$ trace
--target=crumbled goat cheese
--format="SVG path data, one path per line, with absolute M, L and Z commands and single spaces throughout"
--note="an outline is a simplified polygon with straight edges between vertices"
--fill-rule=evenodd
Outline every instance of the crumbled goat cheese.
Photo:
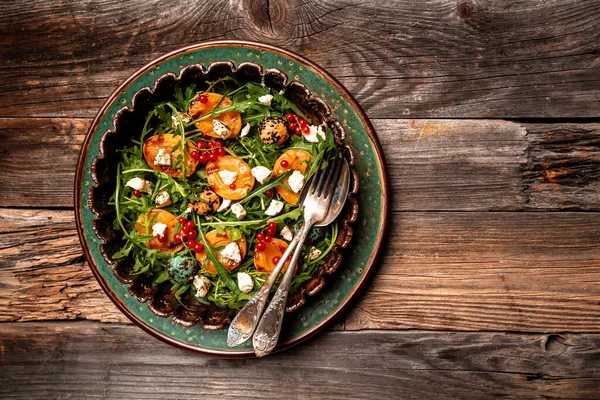
M 162 166 L 170 166 L 171 164 L 171 157 L 169 153 L 163 148 L 160 148 L 154 159 L 154 164 Z
M 284 204 L 283 202 L 276 200 L 272 200 L 269 206 L 265 212 L 265 215 L 271 216 L 275 216 L 279 214 L 283 208 Z
M 187 207 L 185 211 L 185 213 L 191 213 L 192 211 L 193 210 L 189 207 Z
M 224 139 L 225 139 L 229 138 L 232 132 L 231 131 L 227 125 L 220 121 L 216 119 L 213 119 L 213 131 L 219 136 Z
M 323 140 L 325 140 L 326 134 L 321 125 L 317 126 L 313 125 L 310 125 L 309 128 L 310 130 L 309 134 L 303 135 L 305 139 L 309 142 L 314 143 L 318 143 L 319 139 L 318 138 L 319 135 Z
M 152 227 L 152 235 L 154 236 L 158 236 L 163 237 L 167 228 L 167 225 L 163 223 L 159 222 L 157 223 L 155 223 Z
M 281 235 L 285 240 L 290 241 L 293 239 L 293 233 L 288 226 L 286 226 L 280 231 Z
M 200 298 L 204 298 L 208 293 L 209 287 L 210 287 L 210 283 L 209 279 L 204 276 L 200 276 L 198 275 L 194 277 L 193 282 L 194 287 L 197 289 L 196 296 L 196 297 Z
M 220 252 L 221 256 L 234 262 L 237 263 L 241 262 L 241 255 L 239 247 L 236 242 L 231 242 L 222 250 Z
M 269 94 L 268 94 L 258 97 L 258 101 L 262 104 L 268 106 L 270 106 L 273 99 L 273 96 Z
M 240 135 L 242 137 L 243 137 L 247 136 L 249 132 L 251 127 L 250 124 L 247 123 L 242 129 Z
M 236 178 L 237 180 L 238 173 L 236 172 L 225 169 L 223 169 L 218 172 L 218 173 L 222 180 L 225 185 L 229 185 L 235 182 Z
M 262 185 L 266 179 L 271 175 L 272 171 L 269 169 L 263 166 L 259 166 L 252 168 L 252 174 L 256 180 L 258 180 Z
M 170 197 L 169 193 L 165 190 L 160 192 L 159 192 L 155 198 L 155 202 L 157 206 L 157 207 L 162 208 L 160 207 L 165 207 L 171 204 Z
M 241 219 L 246 216 L 247 213 L 242 205 L 238 203 L 235 203 L 231 205 L 231 210 L 235 215 L 237 219 Z
M 323 252 L 315 247 L 312 247 L 310 250 L 309 254 L 309 258 L 311 261 L 317 259 L 322 253 Z
M 152 182 L 150 182 L 144 179 L 135 177 L 129 180 L 125 185 L 135 190 L 137 190 L 150 194 L 152 191 L 153 186 Z
M 254 287 L 254 285 L 252 277 L 248 274 L 244 272 L 239 272 L 237 275 L 238 283 L 238 287 L 241 291 L 245 293 L 249 293 Z
M 285 91 L 285 89 L 281 89 L 279 92 L 280 95 L 284 95 Z
M 292 173 L 292 174 L 288 179 L 288 184 L 291 190 L 295 193 L 299 193 L 302 188 L 304 184 L 304 175 L 300 172 L 296 170 Z
M 173 130 L 177 129 L 179 125 L 179 119 L 184 122 L 186 123 L 191 121 L 191 117 L 188 114 L 179 112 L 177 114 L 173 114 L 171 117 L 172 121 L 172 126 Z
M 217 212 L 222 212 L 226 210 L 230 205 L 231 204 L 231 200 L 225 199 L 223 199 L 221 203 L 221 204 L 217 210 Z

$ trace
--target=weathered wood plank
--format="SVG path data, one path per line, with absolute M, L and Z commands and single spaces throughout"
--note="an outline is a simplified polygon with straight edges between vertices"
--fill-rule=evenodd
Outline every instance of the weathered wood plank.
M 547 335 L 535 334 L 404 332 L 329 332 L 284 353 L 271 355 L 261 360 L 217 360 L 182 351 L 162 343 L 133 326 L 84 322 L 68 323 L 0 324 L 0 340 L 2 344 L 2 367 L 0 371 L 0 394 L 4 398 L 96 397 L 109 398 L 196 398 L 208 396 L 223 398 L 282 398 L 325 398 L 332 399 L 365 398 L 441 399 L 506 397 L 515 398 L 595 398 L 600 386 L 600 336 L 596 334 L 577 335 L 573 334 Z
M 357 0 L 288 2 L 284 0 L 247 0 L 240 2 L 115 1 L 110 0 L 66 2 L 44 0 L 26 4 L 16 1 L 0 3 L 0 89 L 4 95 L 0 99 L 0 116 L 93 116 L 109 93 L 132 72 L 157 56 L 181 46 L 211 39 L 250 39 L 279 45 L 304 54 L 327 69 L 354 93 L 372 118 L 475 117 L 600 117 L 596 104 L 600 99 L 600 52 L 598 48 L 600 7 L 597 1 L 542 1 L 511 3 L 483 0 L 458 2 L 449 0 L 366 2 Z
M 600 230 L 597 213 L 491 213 L 487 212 L 419 213 L 392 213 L 387 251 L 366 294 L 349 315 L 345 324 L 348 330 L 375 329 L 503 330 L 538 332 L 600 332 Z M 68 319 L 84 319 L 115 322 L 125 320 L 102 292 L 82 258 L 71 211 L 8 210 L 0 211 L 0 321 L 26 321 Z
M 387 252 L 375 278 L 362 300 L 352 311 L 346 320 L 346 329 L 433 329 L 525 331 L 542 332 L 563 331 L 600 332 L 600 227 L 597 213 L 498 213 L 399 213 L 392 216 Z
M 600 193 L 600 124 L 528 124 L 491 120 L 373 120 L 374 124 L 383 146 L 387 159 L 393 198 L 392 209 L 396 211 L 419 210 L 462 210 L 466 211 L 547 209 L 554 210 L 600 210 L 600 205 L 597 200 Z M 91 120 L 54 118 L 14 119 L 0 118 L 0 185 L 3 189 L 0 206 L 23 207 L 72 207 L 72 185 L 78 150 Z

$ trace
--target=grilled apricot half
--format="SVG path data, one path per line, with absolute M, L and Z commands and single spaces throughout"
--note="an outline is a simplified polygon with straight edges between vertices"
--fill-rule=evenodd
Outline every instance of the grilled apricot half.
M 212 189 L 220 196 L 229 200 L 240 200 L 247 196 L 254 186 L 255 179 L 248 164 L 241 159 L 234 156 L 226 155 L 218 157 L 217 161 L 207 163 L 206 168 L 207 180 Z M 233 172 L 237 174 L 235 181 L 231 184 L 224 183 L 219 172 L 226 171 Z
M 182 150 L 180 145 L 181 137 L 170 134 L 164 134 L 160 135 L 155 135 L 149 138 L 145 143 L 143 149 L 145 160 L 152 169 L 163 172 L 175 178 L 179 178 L 181 174 L 181 168 L 175 168 L 174 165 Z M 194 147 L 193 142 L 187 140 L 187 148 L 185 154 L 184 161 L 186 166 L 185 175 L 187 177 L 192 175 L 196 170 L 199 161 L 192 158 L 190 154 Z M 161 149 L 163 154 L 167 153 L 170 160 L 170 165 L 160 165 L 156 163 L 156 159 Z
M 273 169 L 273 175 L 276 177 L 284 173 L 289 170 L 296 170 L 304 174 L 313 158 L 310 153 L 304 150 L 296 149 L 289 149 L 282 154 L 277 160 Z M 301 193 L 295 193 L 282 186 L 277 186 L 276 189 L 281 197 L 288 203 L 292 205 L 297 205 Z M 283 182 L 289 187 L 288 179 Z M 285 167 L 282 166 L 282 161 L 285 161 Z
M 184 246 L 182 243 L 174 243 L 174 235 L 177 222 L 177 218 L 174 214 L 162 209 L 153 209 L 148 214 L 148 218 L 150 222 L 147 231 L 144 225 L 145 223 L 145 219 L 144 215 L 140 215 L 136 221 L 135 228 L 138 233 L 144 235 L 152 235 L 152 226 L 157 223 L 162 223 L 168 226 L 165 231 L 166 240 L 162 242 L 156 237 L 151 238 L 145 245 L 150 248 L 161 251 L 176 252 L 181 250 Z
M 237 244 L 240 250 L 241 260 L 245 257 L 247 250 L 247 246 L 245 237 L 243 233 L 240 239 L 232 241 L 230 235 L 230 231 L 226 229 L 225 234 L 220 234 L 217 230 L 213 230 L 206 233 L 205 238 L 208 244 L 213 248 L 224 247 L 233 242 Z M 239 263 L 224 257 L 219 250 L 214 252 L 218 260 L 230 271 L 238 267 L 241 263 L 241 261 Z M 207 258 L 206 251 L 196 252 L 196 258 L 202 266 Z M 203 267 L 207 272 L 216 273 L 216 269 L 211 260 Z
M 195 125 L 201 132 L 209 136 L 217 138 L 227 139 L 235 137 L 240 131 L 242 124 L 241 114 L 236 111 L 226 111 L 213 118 L 208 118 L 198 122 Z M 223 96 L 219 94 L 210 92 L 206 92 L 192 102 L 190 106 L 190 114 L 193 119 L 197 119 L 215 110 L 218 104 L 221 109 L 232 105 L 232 101 L 226 97 L 221 101 Z M 230 132 L 229 136 L 225 137 L 214 131 L 214 119 L 227 126 Z M 199 98 L 205 96 L 206 102 L 202 103 Z

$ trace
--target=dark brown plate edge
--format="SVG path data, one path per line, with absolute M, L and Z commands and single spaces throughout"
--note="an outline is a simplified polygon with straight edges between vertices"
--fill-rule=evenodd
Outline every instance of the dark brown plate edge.
M 283 55 L 311 68 L 334 86 L 358 114 L 370 140 L 374 145 L 377 161 L 382 174 L 382 208 L 383 220 L 376 239 L 375 247 L 357 283 L 343 302 L 319 323 L 300 335 L 278 345 L 275 352 L 281 351 L 301 343 L 328 327 L 354 303 L 358 297 L 365 289 L 383 249 L 384 239 L 388 228 L 389 206 L 389 182 L 386 165 L 381 145 L 369 120 L 362 108 L 346 88 L 341 83 L 322 68 L 311 61 L 293 52 L 274 46 L 251 41 L 229 40 L 219 40 L 202 42 L 177 49 L 151 61 L 130 75 L 108 98 L 94 119 L 87 132 L 80 151 L 74 183 L 75 218 L 78 236 L 87 262 L 95 278 L 117 308 L 134 323 L 153 336 L 171 345 L 197 353 L 226 358 L 246 358 L 255 356 L 253 350 L 241 351 L 234 351 L 208 349 L 189 345 L 168 336 L 148 325 L 132 313 L 110 289 L 97 269 L 85 239 L 83 228 L 82 208 L 80 206 L 82 186 L 85 162 L 89 149 L 91 135 L 108 109 L 125 89 L 142 74 L 156 65 L 180 54 L 205 48 L 225 46 L 234 46 L 247 47 L 259 50 L 263 49 Z

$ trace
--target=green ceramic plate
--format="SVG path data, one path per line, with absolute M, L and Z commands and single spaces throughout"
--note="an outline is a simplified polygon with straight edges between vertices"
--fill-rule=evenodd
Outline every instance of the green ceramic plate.
M 84 141 L 80 155 L 75 183 L 75 208 L 78 231 L 86 259 L 102 288 L 123 313 L 149 333 L 170 344 L 202 353 L 223 356 L 253 356 L 250 342 L 235 349 L 228 348 L 226 344 L 227 329 L 203 330 L 199 326 L 185 327 L 173 322 L 173 317 L 161 318 L 152 313 L 146 304 L 140 302 L 129 293 L 128 286 L 117 280 L 110 265 L 102 257 L 100 247 L 103 242 L 95 233 L 92 223 L 97 216 L 90 209 L 90 188 L 96 184 L 92 177 L 93 159 L 100 155 L 101 142 L 106 131 L 114 129 L 113 122 L 118 111 L 126 106 L 131 106 L 133 97 L 140 89 L 153 87 L 157 78 L 169 73 L 178 75 L 183 68 L 192 64 L 208 65 L 214 62 L 228 61 L 237 66 L 245 62 L 260 64 L 265 71 L 272 68 L 285 73 L 289 81 L 296 80 L 305 85 L 311 93 L 323 99 L 331 108 L 331 116 L 342 124 L 346 132 L 346 142 L 352 148 L 355 158 L 355 170 L 358 174 L 360 189 L 357 195 L 359 215 L 354 225 L 354 239 L 344 253 L 342 263 L 336 272 L 328 278 L 325 287 L 296 312 L 286 314 L 278 351 L 305 340 L 324 328 L 346 309 L 366 284 L 368 276 L 372 273 L 382 247 L 388 216 L 388 191 L 387 174 L 380 144 L 368 119 L 356 101 L 344 87 L 325 71 L 305 58 L 285 50 L 263 44 L 235 41 L 216 41 L 203 43 L 183 48 L 162 56 L 134 73 L 111 95 L 96 117 Z

